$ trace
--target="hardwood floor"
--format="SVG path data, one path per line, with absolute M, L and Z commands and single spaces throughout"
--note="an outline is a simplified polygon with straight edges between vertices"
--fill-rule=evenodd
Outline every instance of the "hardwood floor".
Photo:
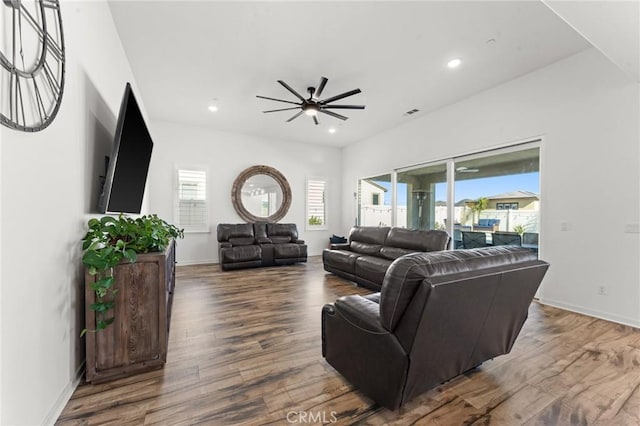
M 58 420 L 59 425 L 111 424 L 120 425 L 318 424 L 323 423 L 380 425 L 464 425 L 640 425 L 640 330 L 533 303 L 526 323 L 511 353 L 484 363 L 481 367 L 423 394 L 396 412 L 379 407 L 356 390 L 325 362 L 321 355 L 320 307 L 343 295 L 369 292 L 323 271 L 320 257 L 311 257 L 307 264 L 227 272 L 221 273 L 217 265 L 178 267 L 167 363 L 162 369 L 98 385 L 83 384 L 77 388 Z

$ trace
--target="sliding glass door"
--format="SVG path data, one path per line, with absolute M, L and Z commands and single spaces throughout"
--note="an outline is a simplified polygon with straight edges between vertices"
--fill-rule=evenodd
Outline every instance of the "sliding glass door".
M 470 248 L 489 245 L 514 244 L 537 248 L 540 222 L 540 189 L 539 184 L 540 154 L 539 139 L 528 143 L 475 154 L 456 157 L 403 169 L 397 169 L 390 173 L 359 180 L 357 210 L 358 224 L 364 226 L 395 226 L 416 229 L 439 229 L 448 231 L 452 237 L 452 248 Z
M 492 155 L 479 155 L 466 157 L 455 160 L 455 221 L 453 231 L 456 248 L 470 248 L 480 245 L 497 245 L 506 242 L 510 244 L 537 244 L 539 229 L 540 196 L 539 183 L 539 147 L 529 149 L 509 150 Z M 466 235 L 468 241 L 465 245 L 463 238 L 465 233 L 474 233 Z
M 358 225 L 363 226 L 391 226 L 393 222 L 392 214 L 391 185 L 391 173 L 364 179 L 360 179 L 358 187 Z
M 445 229 L 447 213 L 446 182 L 446 163 L 441 163 L 398 171 L 396 189 L 397 196 L 396 211 L 396 226 L 417 229 Z

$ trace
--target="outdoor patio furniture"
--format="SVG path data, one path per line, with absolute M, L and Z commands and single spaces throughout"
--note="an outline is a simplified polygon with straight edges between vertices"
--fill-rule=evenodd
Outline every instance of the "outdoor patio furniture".
M 522 246 L 522 239 L 520 235 L 516 233 L 510 233 L 496 232 L 492 234 L 493 246 L 506 245 L 511 245 Z
M 485 231 L 492 232 L 499 231 L 500 219 L 479 219 L 477 224 L 473 226 L 474 231 Z
M 486 232 L 461 231 L 462 235 L 462 247 L 465 249 L 483 247 L 487 246 L 486 236 Z
M 453 233 L 454 237 L 453 239 L 454 241 L 454 248 L 457 249 L 463 248 L 462 237 L 462 232 L 465 231 L 471 231 L 471 226 L 465 226 L 457 224 L 455 224 Z M 445 222 L 446 224 L 446 219 Z
M 525 232 L 522 237 L 522 243 L 526 245 L 538 245 L 538 238 L 539 234 L 537 233 L 533 233 Z

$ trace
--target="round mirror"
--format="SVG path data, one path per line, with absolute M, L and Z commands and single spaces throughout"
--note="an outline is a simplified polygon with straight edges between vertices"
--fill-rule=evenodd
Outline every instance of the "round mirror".
M 248 222 L 276 222 L 285 216 L 291 204 L 291 190 L 285 177 L 277 170 L 269 166 L 260 165 L 247 168 L 235 179 L 232 189 L 232 202 L 235 209 L 242 219 Z

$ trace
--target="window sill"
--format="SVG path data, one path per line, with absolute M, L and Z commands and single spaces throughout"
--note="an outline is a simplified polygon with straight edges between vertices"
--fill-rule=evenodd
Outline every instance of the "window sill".
M 211 231 L 209 227 L 205 227 L 207 228 L 195 228 L 189 229 L 185 228 L 184 231 L 185 234 L 198 234 L 211 233 Z

